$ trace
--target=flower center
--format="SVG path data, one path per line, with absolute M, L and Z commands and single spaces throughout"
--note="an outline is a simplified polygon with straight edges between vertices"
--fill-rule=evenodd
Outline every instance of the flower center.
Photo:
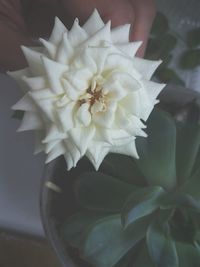
M 91 114 L 91 115 L 96 113 L 99 112 L 104 112 L 107 110 L 106 99 L 106 95 L 104 91 L 102 86 L 98 84 L 96 80 L 93 80 L 90 87 L 86 90 L 85 94 L 80 97 L 78 101 L 79 106 L 83 105 L 83 104 L 87 103 L 89 104 L 89 108 L 88 109 Z

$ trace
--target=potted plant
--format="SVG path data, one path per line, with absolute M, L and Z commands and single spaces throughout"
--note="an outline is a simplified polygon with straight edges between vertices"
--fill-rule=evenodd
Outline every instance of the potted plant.
M 96 10 L 82 28 L 76 19 L 70 31 L 57 19 L 49 41 L 41 39 L 42 48 L 23 48 L 29 67 L 11 74 L 25 87 L 26 94 L 13 108 L 25 111 L 20 130 L 36 130 L 38 143 L 36 151 L 45 151 L 47 155 L 47 163 L 58 158 L 47 166 L 41 190 L 41 208 L 43 221 L 47 236 L 65 266 L 122 267 L 136 266 L 163 267 L 189 266 L 197 267 L 200 263 L 200 238 L 199 165 L 200 126 L 199 121 L 199 95 L 176 87 L 162 90 L 165 85 L 149 80 L 161 61 L 151 61 L 134 57 L 141 42 L 129 43 L 129 24 L 114 29 L 110 29 L 110 22 L 104 24 Z M 160 103 L 156 98 L 160 94 Z
M 199 152 L 200 136 L 199 113 L 199 95 L 182 88 L 172 86 L 162 92 L 160 108 L 154 111 L 147 122 L 149 135 L 147 139 L 142 137 L 138 139 L 137 146 L 142 156 L 139 160 L 133 160 L 129 157 L 118 155 L 111 155 L 106 158 L 99 172 L 94 172 L 87 161 L 82 160 L 77 168 L 67 173 L 62 170 L 65 169 L 64 161 L 60 159 L 47 166 L 47 172 L 42 186 L 41 203 L 43 222 L 49 238 L 64 266 L 75 266 L 136 266 L 140 267 L 147 266 L 199 266 L 200 261 L 199 242 L 199 200 L 200 196 L 199 189 L 200 178 L 199 167 Z M 44 185 L 49 181 L 61 188 L 62 192 L 57 192 Z

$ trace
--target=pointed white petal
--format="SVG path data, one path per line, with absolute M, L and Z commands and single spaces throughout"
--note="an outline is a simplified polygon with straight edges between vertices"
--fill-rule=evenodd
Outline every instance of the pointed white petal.
M 88 35 L 84 29 L 79 26 L 79 20 L 76 18 L 73 25 L 71 29 L 68 33 L 68 39 L 70 43 L 73 46 L 71 47 L 75 47 L 79 45 L 85 41 L 88 37 Z
M 91 126 L 92 127 L 80 128 L 75 128 L 69 131 L 69 134 L 74 143 L 79 150 L 82 157 L 85 154 L 89 144 L 94 136 L 95 132 L 95 128 Z
M 111 128 L 115 118 L 115 113 L 117 106 L 117 104 L 116 103 L 108 104 L 107 110 L 104 112 L 99 112 L 95 114 L 93 114 L 92 121 L 98 126 L 104 127 L 107 128 Z
M 62 127 L 62 130 L 66 132 L 74 127 L 74 121 L 73 116 L 74 112 L 75 102 L 70 102 L 70 103 L 63 107 L 56 110 L 58 119 L 59 119 L 60 126 Z
M 61 80 L 63 87 L 63 88 L 67 95 L 69 99 L 73 100 L 73 101 L 77 100 L 78 96 L 79 96 L 80 92 L 75 89 L 73 85 L 72 87 L 72 84 L 66 79 L 65 78 L 61 79 Z
M 32 130 L 38 130 L 43 129 L 44 125 L 44 124 L 41 118 L 37 113 L 26 111 L 28 112 L 25 112 L 22 122 L 20 126 L 17 131 L 19 132 L 23 131 Z
M 41 38 L 39 39 L 40 41 L 46 49 L 51 58 L 54 59 L 56 54 L 56 47 L 53 43 L 49 42 L 44 39 Z
M 147 135 L 142 129 L 146 128 L 146 127 L 141 121 L 139 118 L 133 115 L 131 115 L 127 113 L 127 109 L 120 107 L 119 107 L 117 111 L 116 118 L 116 123 L 119 128 L 119 129 L 123 129 L 129 134 L 132 136 L 140 136 L 147 137 Z
M 111 32 L 110 28 L 111 26 L 111 22 L 109 21 L 104 27 L 97 32 L 91 37 L 84 42 L 81 46 L 81 48 L 87 48 L 89 46 L 99 46 L 106 42 L 111 43 Z
M 78 123 L 82 126 L 86 127 L 90 125 L 91 121 L 91 115 L 89 111 L 90 105 L 89 103 L 85 103 L 81 105 L 78 109 L 76 113 L 76 121 L 78 121 Z
M 69 161 L 68 168 L 68 170 L 71 166 L 71 164 L 74 168 L 81 157 L 81 155 L 79 150 L 75 145 L 71 139 L 72 138 L 67 138 L 69 139 L 64 140 L 65 148 L 67 152 L 66 154 L 65 152 L 65 159 L 67 160 L 67 164 Z
M 112 41 L 114 44 L 119 43 L 125 43 L 129 42 L 129 38 L 130 26 L 132 25 L 128 24 L 124 24 L 126 25 L 119 26 L 113 29 L 112 29 L 111 33 Z
M 128 56 L 130 56 L 132 58 L 134 57 L 137 51 L 141 45 L 143 43 L 140 41 L 136 41 L 138 42 L 130 42 L 126 43 L 116 44 L 116 47 L 121 51 Z
M 98 170 L 103 160 L 108 153 L 110 149 L 110 145 L 108 145 L 102 142 L 92 141 L 87 150 L 86 155 L 88 158 L 92 163 L 95 169 Z
M 62 76 L 68 69 L 69 68 L 65 65 L 58 63 L 47 58 L 43 57 L 43 61 L 46 72 L 46 73 L 48 77 L 52 92 L 55 92 L 56 94 L 60 94 L 64 92 L 62 86 L 61 82 L 60 81 Z
M 130 73 L 134 72 L 133 71 L 134 66 L 133 61 L 130 57 L 127 57 L 123 55 L 115 53 L 111 53 L 107 58 L 105 64 L 104 71 L 112 71 L 118 69 L 118 71 Z M 139 75 L 140 74 L 136 75 L 139 76 Z
M 135 57 L 133 60 L 134 68 L 140 73 L 141 73 L 144 78 L 148 80 L 150 79 L 155 71 L 162 62 L 161 60 L 155 61 L 148 60 Z
M 167 85 L 165 84 L 161 84 L 150 81 L 147 81 L 143 80 L 143 84 L 147 94 L 148 94 L 149 97 L 152 102 L 153 103 L 154 103 L 157 97 L 165 86 Z
M 30 89 L 34 90 L 38 90 L 41 89 L 46 88 L 47 84 L 47 83 L 44 77 L 42 76 L 35 77 L 31 77 L 23 76 L 22 79 L 30 88 Z
M 122 146 L 115 146 L 111 147 L 110 152 L 115 153 L 121 154 L 134 157 L 134 158 L 139 159 L 139 157 L 136 149 L 135 140 L 133 140 L 133 141 Z
M 83 53 L 78 54 L 78 55 L 74 60 L 72 65 L 71 66 L 72 69 L 80 69 L 85 68 L 83 69 L 88 69 L 91 73 L 96 74 L 97 70 L 97 66 L 95 62 L 91 56 L 89 52 L 89 50 L 87 47 L 83 52 Z
M 36 111 L 37 109 L 35 104 L 31 98 L 29 94 L 27 94 L 22 97 L 24 98 L 22 98 L 14 105 L 12 107 L 13 110 L 17 110 L 32 111 Z
M 65 148 L 62 143 L 58 143 L 50 152 L 47 156 L 46 162 L 44 163 L 48 163 L 61 155 L 63 155 L 65 152 Z
M 57 46 L 60 42 L 62 38 L 63 34 L 64 33 L 68 31 L 64 25 L 59 19 L 57 16 L 55 19 L 55 22 L 53 30 L 49 39 L 50 42 Z
M 43 54 L 39 52 L 37 52 L 27 47 L 23 46 L 21 46 L 21 48 L 29 66 L 29 69 L 32 74 L 36 76 L 39 76 L 44 74 L 44 68 L 42 62 L 41 57 Z
M 125 129 L 107 129 L 108 135 L 110 135 L 110 137 L 112 141 L 112 145 L 115 146 L 119 146 L 124 145 L 131 142 L 135 137 L 131 136 L 128 132 L 125 131 Z
M 42 140 L 42 143 L 46 143 L 51 142 L 57 140 L 59 140 L 67 138 L 67 134 L 59 130 L 61 129 L 57 128 L 55 124 L 51 124 L 47 131 L 46 137 Z
M 83 69 L 72 71 L 74 70 L 71 70 L 67 72 L 62 76 L 67 79 L 70 83 L 76 90 L 84 92 L 86 90 L 87 90 L 90 84 L 90 81 L 92 77 L 92 73 L 87 68 L 83 68 Z
M 115 71 L 117 72 L 113 72 L 110 76 L 110 80 L 113 81 L 119 81 L 119 83 L 121 86 L 121 90 L 125 90 L 128 93 L 135 91 L 140 90 L 141 86 L 142 88 L 142 83 L 141 83 L 139 78 L 141 78 L 134 75 L 132 75 L 128 73 L 126 73 L 122 71 Z
M 54 148 L 57 144 L 58 146 L 58 143 L 61 141 L 59 140 L 55 140 L 44 144 L 44 152 L 47 154 L 51 152 Z
M 66 152 L 64 155 L 65 160 L 67 164 L 67 170 L 69 171 L 73 166 L 73 161 L 72 157 L 70 153 Z
M 84 25 L 83 28 L 90 36 L 97 32 L 98 31 L 102 28 L 103 28 L 105 24 L 104 23 L 101 18 L 97 10 L 95 9 L 91 16 L 89 18 Z
M 97 72 L 99 73 L 103 73 L 102 72 L 104 68 L 105 62 L 109 52 L 110 52 L 110 47 L 88 47 L 88 54 L 96 64 L 97 68 Z
M 35 155 L 42 152 L 43 150 L 44 152 L 44 146 L 41 141 L 42 141 L 42 140 L 44 137 L 44 131 L 42 130 L 38 130 L 40 131 L 35 131 L 35 144 L 34 155 Z
M 30 75 L 29 68 L 26 68 L 21 70 L 15 71 L 11 71 L 13 72 L 8 71 L 7 74 L 15 80 L 23 91 L 23 92 L 27 92 L 28 91 L 27 86 L 22 79 L 23 76 L 26 75 Z
M 74 49 L 71 45 L 68 39 L 68 33 L 65 33 L 63 36 L 63 38 L 59 46 L 58 47 L 56 58 L 56 61 L 60 62 L 58 63 L 68 64 L 71 60 L 71 59 L 74 55 Z
M 54 96 L 49 89 L 41 89 L 43 90 L 32 91 L 34 92 L 29 92 L 30 97 L 34 100 L 34 102 L 37 106 L 43 113 L 44 116 L 48 119 L 52 121 L 56 120 L 55 119 L 53 109 L 53 104 Z

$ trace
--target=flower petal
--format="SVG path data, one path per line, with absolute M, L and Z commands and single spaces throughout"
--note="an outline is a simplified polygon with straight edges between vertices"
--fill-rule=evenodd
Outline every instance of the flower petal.
M 119 26 L 113 29 L 112 28 L 111 35 L 112 41 L 114 44 L 119 43 L 125 43 L 129 42 L 129 38 L 130 28 L 131 25 L 129 24 L 124 24 L 126 25 Z
M 135 55 L 142 43 L 141 41 L 136 41 L 138 42 L 132 42 L 124 43 L 116 44 L 116 47 L 121 51 L 128 56 L 131 56 L 129 57 L 134 58 Z
M 63 144 L 61 143 L 59 143 L 55 146 L 54 146 L 52 150 L 48 153 L 45 163 L 48 163 L 61 155 L 65 154 L 66 150 L 65 152 L 65 148 Z
M 85 103 L 81 105 L 78 109 L 76 113 L 76 120 L 80 126 L 88 127 L 90 125 L 91 121 L 91 115 L 89 111 L 90 105 L 89 103 Z
M 37 109 L 35 104 L 31 98 L 29 94 L 25 94 L 16 104 L 12 106 L 12 109 L 15 110 L 32 111 L 36 111 Z
M 32 90 L 37 90 L 42 89 L 47 87 L 47 83 L 44 77 L 42 76 L 31 77 L 23 76 L 22 79 L 30 88 Z
M 62 129 L 62 130 L 66 132 L 74 127 L 74 123 L 73 116 L 74 112 L 73 110 L 75 106 L 75 102 L 71 101 L 73 102 L 71 102 L 65 106 L 61 108 L 57 109 L 57 116 L 59 120 L 59 124 Z
M 154 104 L 157 97 L 166 85 L 167 84 L 161 84 L 150 81 L 147 81 L 143 80 L 143 87 L 144 87 L 147 94 L 148 94 L 149 98 L 152 102 Z
M 56 62 L 44 57 L 42 57 L 46 73 L 48 77 L 49 82 L 51 87 L 51 90 L 56 93 L 59 94 L 63 93 L 63 90 L 62 85 L 60 79 L 64 73 L 64 72 L 68 70 L 68 68 L 67 66 Z
M 161 60 L 155 61 L 148 60 L 135 57 L 133 60 L 133 62 L 135 69 L 137 69 L 138 72 L 141 73 L 144 78 L 145 79 L 149 80 L 152 76 L 155 71 L 162 62 Z
M 56 61 L 58 61 L 60 63 L 65 64 L 69 64 L 71 60 L 74 55 L 74 49 L 71 45 L 68 39 L 68 33 L 64 33 L 66 34 L 63 34 L 63 38 L 58 47 L 56 57 Z
M 64 33 L 68 31 L 64 25 L 59 19 L 58 17 L 55 17 L 55 22 L 53 30 L 51 35 L 49 39 L 50 42 L 57 46 L 60 42 Z
M 65 148 L 65 154 L 64 156 L 67 162 L 68 167 L 68 171 L 71 167 L 71 165 L 74 167 L 76 167 L 77 162 L 80 160 L 81 156 L 79 149 L 78 149 L 74 143 L 73 143 L 71 138 L 67 138 L 69 139 L 64 140 Z M 67 154 L 66 152 L 67 150 Z
M 26 68 L 21 70 L 15 71 L 8 71 L 7 74 L 15 80 L 23 91 L 26 93 L 28 91 L 27 86 L 24 82 L 22 78 L 22 77 L 26 75 L 30 75 L 29 68 Z
M 39 76 L 44 74 L 44 68 L 42 63 L 41 56 L 43 56 L 43 54 L 39 52 L 37 52 L 27 47 L 23 46 L 21 46 L 21 48 L 29 66 L 29 71 L 34 75 Z
M 79 26 L 79 20 L 76 18 L 73 25 L 71 29 L 68 33 L 68 39 L 72 47 L 75 47 L 79 45 L 85 41 L 88 37 L 88 36 L 85 30 Z
M 102 142 L 92 141 L 87 150 L 86 155 L 88 158 L 92 163 L 95 169 L 98 170 L 100 165 L 105 157 L 108 153 L 110 149 L 110 146 L 107 146 L 109 145 Z
M 81 46 L 82 50 L 83 48 L 87 48 L 89 46 L 101 46 L 102 43 L 105 42 L 111 43 L 112 42 L 111 37 L 111 23 L 110 21 L 92 36 L 85 41 Z
M 19 132 L 23 131 L 32 130 L 38 130 L 43 129 L 44 125 L 44 124 L 40 116 L 36 113 L 31 111 L 26 111 L 24 115 L 20 126 L 17 131 Z
M 90 36 L 92 35 L 104 27 L 104 25 L 105 25 L 100 16 L 97 10 L 98 9 L 95 9 L 91 16 L 89 18 L 83 26 L 83 28 L 88 34 Z
M 135 140 L 134 140 L 130 142 L 129 142 L 124 145 L 120 146 L 112 146 L 110 150 L 110 152 L 115 153 L 121 154 L 133 157 L 137 159 L 139 159 L 139 158 L 136 147 L 135 142 Z
M 54 59 L 56 55 L 56 46 L 51 42 L 46 41 L 45 39 L 39 38 L 40 41 L 46 49 L 49 55 L 52 59 Z
M 73 142 L 79 150 L 82 157 L 85 154 L 88 147 L 95 133 L 95 129 L 92 125 L 91 127 L 77 128 L 75 128 L 69 131 L 69 135 Z

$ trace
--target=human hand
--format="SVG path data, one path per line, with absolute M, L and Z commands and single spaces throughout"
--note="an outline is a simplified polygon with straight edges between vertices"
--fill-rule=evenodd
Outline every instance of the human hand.
M 20 49 L 20 45 L 33 46 L 38 44 L 34 41 L 33 37 L 37 38 L 38 37 L 46 32 L 48 36 L 53 25 L 54 16 L 59 16 L 67 26 L 74 20 L 75 17 L 79 17 L 82 24 L 89 16 L 95 8 L 97 8 L 105 22 L 111 19 L 112 21 L 112 27 L 123 24 L 128 23 L 132 25 L 130 36 L 130 41 L 142 40 L 143 44 L 139 50 L 137 55 L 143 57 L 147 43 L 149 33 L 155 14 L 155 5 L 154 0 L 84 0 L 35 0 L 34 2 L 30 0 L 0 0 L 0 33 L 1 37 L 0 48 L 0 70 L 15 70 L 26 66 L 26 61 Z
M 146 49 L 148 38 L 155 15 L 156 11 L 155 4 L 154 0 L 83 0 L 61 0 L 63 5 L 64 6 L 69 17 L 71 17 L 70 20 L 73 21 L 75 17 L 79 18 L 81 23 L 84 23 L 87 18 L 93 11 L 96 8 L 105 22 L 111 19 L 112 23 L 112 27 L 128 23 L 132 24 L 130 36 L 130 41 L 144 41 L 141 47 L 138 51 L 137 56 L 143 57 Z

